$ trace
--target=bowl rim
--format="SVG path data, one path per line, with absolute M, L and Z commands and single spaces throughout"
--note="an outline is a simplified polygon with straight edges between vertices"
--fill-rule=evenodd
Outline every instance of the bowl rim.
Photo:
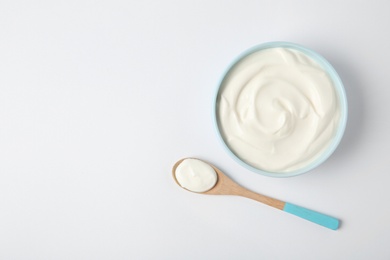
M 237 163 L 253 172 L 270 177 L 276 177 L 280 178 L 297 176 L 309 172 L 323 163 L 330 157 L 339 145 L 346 129 L 348 113 L 348 104 L 345 89 L 340 77 L 332 65 L 321 55 L 311 49 L 295 43 L 283 41 L 275 41 L 271 42 L 267 42 L 256 45 L 243 52 L 232 61 L 223 72 L 214 93 L 212 105 L 213 119 L 214 128 L 219 140 L 227 152 Z M 259 169 L 250 165 L 241 159 L 229 148 L 224 139 L 219 128 L 217 112 L 218 110 L 218 106 L 217 102 L 222 84 L 229 73 L 235 66 L 241 60 L 254 53 L 265 49 L 278 48 L 278 47 L 294 49 L 302 52 L 318 62 L 329 75 L 333 82 L 335 90 L 338 96 L 340 104 L 340 119 L 338 128 L 335 137 L 326 150 L 315 160 L 306 166 L 290 172 L 273 172 Z

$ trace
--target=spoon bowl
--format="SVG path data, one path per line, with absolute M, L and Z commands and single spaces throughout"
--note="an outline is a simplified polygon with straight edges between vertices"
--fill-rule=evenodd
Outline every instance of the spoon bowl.
M 245 197 L 262 203 L 275 208 L 292 214 L 330 229 L 335 230 L 339 228 L 339 220 L 330 216 L 307 209 L 296 205 L 273 198 L 251 191 L 241 186 L 226 175 L 223 172 L 213 165 L 209 163 L 202 160 L 196 159 L 208 165 L 212 167 L 217 175 L 217 180 L 214 186 L 208 190 L 203 192 L 195 192 L 181 186 L 176 177 L 176 171 L 178 167 L 184 160 L 189 159 L 194 159 L 196 158 L 185 158 L 176 162 L 172 168 L 172 172 L 173 178 L 178 185 L 187 190 L 192 192 L 197 193 L 212 195 L 233 195 Z

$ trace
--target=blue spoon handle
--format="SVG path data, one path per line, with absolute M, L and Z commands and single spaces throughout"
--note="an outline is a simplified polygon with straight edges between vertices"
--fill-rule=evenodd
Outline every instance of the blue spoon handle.
M 337 230 L 339 226 L 339 220 L 333 217 L 328 216 L 305 208 L 286 202 L 284 206 L 283 211 L 287 212 L 307 220 L 325 227 L 333 230 Z

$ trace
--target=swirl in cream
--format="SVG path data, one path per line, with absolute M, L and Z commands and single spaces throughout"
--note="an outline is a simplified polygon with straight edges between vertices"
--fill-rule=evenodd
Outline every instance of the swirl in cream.
M 338 98 L 332 80 L 324 69 L 319 63 L 301 51 L 290 48 L 275 47 L 253 52 L 242 59 L 231 68 L 222 83 L 217 98 L 217 124 L 225 143 L 236 156 L 248 164 L 258 169 L 270 172 L 290 172 L 304 167 L 312 162 L 328 147 L 335 135 L 340 119 L 340 112 Z

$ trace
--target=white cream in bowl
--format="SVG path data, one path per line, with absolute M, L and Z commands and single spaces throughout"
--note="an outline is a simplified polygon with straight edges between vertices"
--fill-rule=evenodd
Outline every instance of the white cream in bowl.
M 335 137 L 340 134 L 340 123 L 345 107 L 341 110 L 340 98 L 333 79 L 323 65 L 301 50 L 287 47 L 271 47 L 255 51 L 245 56 L 233 65 L 227 73 L 220 86 L 216 100 L 216 119 L 218 130 L 224 142 L 230 151 L 243 162 L 256 169 L 271 173 L 287 173 L 297 171 L 306 167 L 322 156 L 329 147 L 335 144 Z

